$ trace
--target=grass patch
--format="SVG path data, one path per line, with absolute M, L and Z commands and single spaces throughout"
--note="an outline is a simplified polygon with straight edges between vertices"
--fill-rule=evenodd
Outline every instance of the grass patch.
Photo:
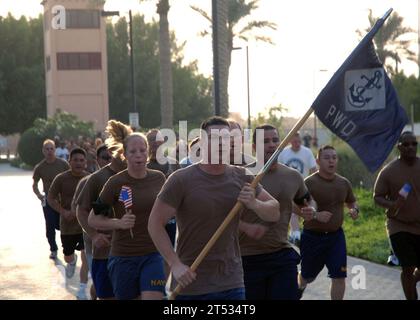
M 386 263 L 390 250 L 385 224 L 386 218 L 384 209 L 375 205 L 373 200 L 372 191 L 358 188 L 354 190 L 360 209 L 360 215 L 358 220 L 354 221 L 346 214 L 343 228 L 344 228 L 346 236 L 348 255 L 349 255 L 381 264 L 386 264 Z

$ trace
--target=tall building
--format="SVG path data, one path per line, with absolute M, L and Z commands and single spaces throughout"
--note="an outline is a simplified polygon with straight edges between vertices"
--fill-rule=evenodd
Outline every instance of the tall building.
M 81 120 L 93 122 L 96 130 L 102 131 L 109 117 L 108 88 L 107 61 L 106 28 L 106 21 L 101 15 L 105 1 L 81 0 L 45 0 L 41 3 L 44 7 L 44 51 L 45 57 L 47 116 L 53 116 L 58 109 L 77 115 Z M 65 26 L 63 23 L 65 15 Z

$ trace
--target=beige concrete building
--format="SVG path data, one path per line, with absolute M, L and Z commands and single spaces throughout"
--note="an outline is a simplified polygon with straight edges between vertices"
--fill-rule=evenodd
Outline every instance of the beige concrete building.
M 77 115 L 81 120 L 93 122 L 96 130 L 100 131 L 104 129 L 109 116 L 108 92 L 107 57 L 106 30 L 106 21 L 101 15 L 104 1 L 80 0 L 45 0 L 41 3 L 44 7 L 44 37 L 46 80 L 47 115 L 52 116 L 59 109 Z

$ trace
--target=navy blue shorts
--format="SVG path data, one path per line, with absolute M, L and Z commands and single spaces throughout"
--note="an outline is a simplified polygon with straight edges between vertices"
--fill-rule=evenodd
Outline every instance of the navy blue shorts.
M 245 300 L 245 288 L 236 288 L 234 289 L 226 290 L 226 291 L 210 293 L 206 294 L 198 295 L 180 295 L 176 296 L 175 300 Z
M 97 296 L 100 299 L 106 299 L 113 298 L 114 294 L 110 278 L 108 272 L 107 266 L 108 262 L 108 259 L 93 259 L 91 272 L 93 281 Z
M 406 232 L 399 232 L 390 236 L 390 240 L 392 245 L 393 251 L 399 260 L 401 267 L 416 267 L 420 268 L 420 235 L 418 235 Z
M 115 296 L 119 300 L 131 300 L 140 296 L 141 292 L 146 291 L 157 291 L 165 294 L 166 276 L 165 278 L 163 263 L 163 259 L 159 253 L 152 253 L 144 256 L 122 257 L 109 257 L 108 265 L 108 269 Z
M 345 236 L 341 227 L 340 229 L 335 232 L 327 233 L 320 233 L 304 229 L 301 236 L 300 251 L 302 261 L 301 264 L 301 274 L 304 279 L 315 279 L 325 266 L 328 268 L 328 277 L 333 278 L 347 278 L 347 257 Z
M 65 256 L 70 256 L 74 254 L 75 250 L 81 251 L 84 250 L 84 242 L 83 235 L 81 232 L 80 234 L 70 235 L 65 235 L 61 234 L 61 239 L 63 248 L 63 252 Z
M 297 266 L 300 261 L 300 255 L 292 248 L 286 248 L 273 253 L 248 256 L 243 256 L 242 260 L 244 272 L 244 280 L 247 300 L 298 300 Z

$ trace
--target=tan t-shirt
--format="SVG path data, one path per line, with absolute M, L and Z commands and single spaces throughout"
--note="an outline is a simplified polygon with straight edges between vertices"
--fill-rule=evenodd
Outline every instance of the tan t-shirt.
M 147 229 L 148 221 L 151 211 L 157 196 L 161 189 L 165 181 L 165 176 L 159 171 L 147 169 L 147 176 L 142 179 L 136 179 L 130 176 L 127 169 L 111 177 L 104 186 L 99 197 L 102 202 L 113 207 L 116 218 L 120 219 L 126 212 L 123 202 L 118 201 L 122 186 L 130 187 L 132 191 L 132 205 L 131 209 L 136 218 L 135 224 L 132 230 L 134 238 L 131 239 L 130 230 L 122 230 L 118 229 L 113 231 L 111 250 L 110 256 L 140 256 L 149 254 L 157 251 Z
M 399 159 L 394 160 L 381 170 L 376 181 L 374 189 L 374 195 L 385 197 L 394 202 L 398 197 L 398 193 L 405 183 L 409 183 L 412 188 L 403 206 L 401 207 L 396 216 L 391 218 L 387 217 L 387 222 L 386 222 L 388 234 L 391 235 L 400 232 L 407 232 L 420 235 L 420 158 L 418 158 L 413 166 L 409 166 Z
M 269 228 L 262 238 L 258 240 L 251 238 L 241 232 L 239 238 L 242 256 L 254 255 L 272 253 L 291 246 L 287 240 L 288 228 L 290 221 L 292 211 L 293 201 L 304 197 L 308 192 L 303 180 L 299 172 L 282 164 L 278 164 L 277 168 L 273 171 L 268 171 L 262 179 L 261 183 L 265 190 L 280 203 L 280 220 L 274 223 L 266 222 L 262 221 L 252 210 L 245 210 L 242 216 L 242 221 L 254 224 L 262 224 Z
M 62 208 L 66 210 L 71 210 L 71 206 L 72 200 L 78 184 L 80 180 L 89 173 L 85 172 L 80 176 L 74 176 L 71 171 L 71 169 L 56 176 L 51 185 L 49 191 L 49 195 L 58 200 Z M 76 217 L 70 221 L 60 216 L 60 231 L 62 235 L 73 235 L 82 233 L 82 229 L 78 222 Z
M 305 179 L 305 183 L 312 197 L 317 204 L 317 211 L 328 211 L 332 213 L 332 216 L 328 223 L 323 223 L 316 220 L 306 221 L 304 223 L 304 229 L 320 232 L 333 232 L 338 230 L 342 226 L 344 218 L 344 203 L 354 203 L 356 200 L 352 190 L 351 183 L 345 178 L 337 174 L 335 176 L 333 180 L 328 180 L 321 177 L 318 172 L 316 172 Z
M 179 230 L 176 251 L 181 261 L 186 265 L 190 266 L 224 220 L 237 201 L 238 196 L 245 182 L 251 182 L 254 176 L 245 174 L 245 168 L 230 166 L 226 166 L 225 172 L 220 175 L 211 175 L 199 168 L 199 163 L 183 169 L 178 170 L 169 177 L 158 197 L 159 199 L 177 210 L 176 214 L 177 226 Z M 228 290 L 230 289 L 244 287 L 242 264 L 238 239 L 238 227 L 240 215 L 236 216 L 212 248 L 197 269 L 197 279 L 187 287 L 181 290 L 181 294 L 192 295 L 197 295 Z M 172 280 L 172 289 L 176 286 L 175 278 Z M 261 190 L 261 186 L 257 186 L 257 195 Z
M 76 213 L 77 205 L 77 200 L 79 197 L 90 175 L 87 175 L 80 180 L 76 188 L 76 190 L 73 197 L 71 205 L 71 210 Z M 92 255 L 92 242 L 91 238 L 87 235 L 87 233 L 83 231 L 83 236 L 85 248 L 85 253 L 88 254 Z
M 77 185 L 71 204 L 71 210 L 75 212 L 78 204 L 77 200 L 78 200 L 83 189 L 88 179 L 90 178 L 90 174 L 87 175 L 81 179 Z
M 43 184 L 43 189 L 44 193 L 48 193 L 51 184 L 55 177 L 59 174 L 70 169 L 69 164 L 64 160 L 57 157 L 53 163 L 48 163 L 45 159 L 36 165 L 34 169 L 33 176 L 34 181 L 37 182 L 41 179 Z
M 78 199 L 76 199 L 76 203 L 83 209 L 89 212 L 91 211 L 93 202 L 97 200 L 101 191 L 103 187 L 110 177 L 111 177 L 117 173 L 111 169 L 109 164 L 96 172 L 89 176 L 89 178 Z M 108 259 L 109 253 L 111 247 L 98 248 L 93 245 L 93 259 L 99 260 Z M 106 234 L 112 235 L 112 231 L 97 231 Z

